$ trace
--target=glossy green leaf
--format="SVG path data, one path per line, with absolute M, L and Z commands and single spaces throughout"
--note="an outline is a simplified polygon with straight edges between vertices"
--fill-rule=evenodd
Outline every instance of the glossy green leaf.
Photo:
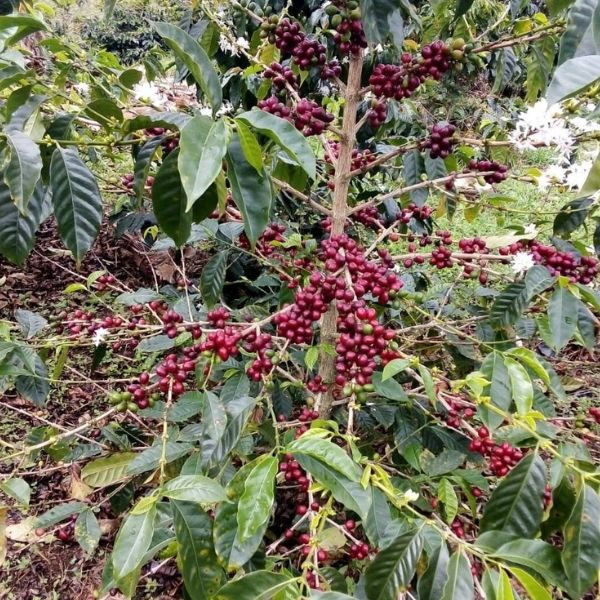
M 48 374 L 46 366 L 42 359 L 36 354 L 34 360 L 35 375 L 21 375 L 15 379 L 15 387 L 18 393 L 36 406 L 40 407 L 44 406 L 48 397 L 50 391 L 50 387 L 48 379 Z
M 385 548 L 378 553 L 376 557 L 369 565 L 364 574 L 366 596 L 368 600 L 396 600 L 401 592 L 407 589 L 414 574 L 423 548 L 423 539 L 419 531 L 410 531 L 401 535 Z
M 11 477 L 0 484 L 0 489 L 6 494 L 14 499 L 20 504 L 24 506 L 29 506 L 31 490 L 29 484 L 24 479 L 17 477 Z
M 573 232 L 583 224 L 589 212 L 590 207 L 594 202 L 594 198 L 586 197 L 573 200 L 561 208 L 561 210 L 554 220 L 553 229 L 555 235 L 567 235 Z
M 443 478 L 438 482 L 437 495 L 438 499 L 443 503 L 446 521 L 450 525 L 454 520 L 458 511 L 458 498 L 451 482 L 447 478 Z
M 456 0 L 455 20 L 457 20 L 468 12 L 473 4 L 474 0 Z
M 198 42 L 177 26 L 167 23 L 154 23 L 154 28 L 178 58 L 188 69 L 204 93 L 212 107 L 214 116 L 222 104 L 222 91 L 219 76 L 207 54 Z
M 532 381 L 524 367 L 514 359 L 506 357 L 504 361 L 508 374 L 512 392 L 512 396 L 519 414 L 524 415 L 528 414 L 532 407 L 534 395 L 534 390 Z
M 393 377 L 397 374 L 403 371 L 410 365 L 410 361 L 407 359 L 394 359 L 386 364 L 383 370 L 382 382 Z
M 2 233 L 0 237 L 0 253 L 9 260 L 19 265 L 23 264 L 35 244 L 35 234 L 41 222 L 44 211 L 45 199 L 45 191 L 42 185 L 38 184 L 28 204 L 26 215 L 21 214 L 17 206 L 12 200 L 8 187 L 0 177 L 0 229 Z
M 579 47 L 591 26 L 594 13 L 597 4 L 597 0 L 576 0 L 568 12 L 567 27 L 561 38 L 558 60 L 558 65 L 576 56 Z
M 162 443 L 159 442 L 147 449 L 137 454 L 133 460 L 126 466 L 126 473 L 129 475 L 137 475 L 155 469 L 159 466 L 163 453 Z M 192 449 L 190 444 L 168 441 L 165 445 L 165 459 L 167 463 L 171 462 L 186 455 Z
M 41 176 L 42 166 L 42 159 L 38 145 L 27 135 L 19 131 L 14 130 L 6 132 L 6 137 L 10 154 L 10 158 L 4 172 L 4 180 L 10 190 L 12 199 L 22 213 L 25 213 L 29 201 Z
M 548 88 L 546 96 L 549 104 L 553 104 L 578 93 L 584 90 L 600 78 L 600 55 L 584 56 L 568 59 L 558 67 Z
M 528 291 L 525 282 L 522 281 L 511 284 L 500 293 L 496 298 L 490 310 L 490 319 L 494 325 L 501 326 L 509 326 L 513 325 L 518 321 L 527 305 L 528 299 Z
M 310 435 L 304 435 L 288 445 L 288 451 L 293 454 L 300 453 L 311 456 L 326 464 L 351 480 L 358 482 L 361 476 L 361 469 L 348 455 L 341 447 L 326 439 Z
M 541 265 L 535 265 L 526 272 L 525 281 L 529 300 L 533 299 L 536 296 L 547 289 L 556 282 L 556 276 L 551 275 L 547 268 Z
M 239 136 L 241 146 L 248 164 L 249 163 L 254 167 L 259 174 L 261 174 L 264 167 L 261 148 L 256 137 L 246 123 L 240 119 L 235 119 L 236 129 Z
M 364 29 L 368 42 L 374 45 L 385 43 L 390 36 L 391 36 L 397 48 L 401 49 L 404 35 L 404 23 L 401 8 L 398 2 L 394 0 L 361 0 L 360 4 Z
M 573 510 L 563 529 L 564 545 L 562 556 L 562 560 L 568 579 L 568 590 L 573 597 L 581 597 L 588 591 L 597 579 L 600 562 L 600 499 L 597 493 L 589 486 L 584 484 L 579 491 Z
M 152 189 L 152 202 L 154 213 L 161 228 L 178 246 L 183 246 L 190 236 L 193 216 L 191 212 L 186 212 L 187 199 L 178 169 L 178 161 L 179 149 L 171 152 L 163 162 L 156 176 Z
M 369 491 L 364 489 L 361 484 L 349 479 L 325 463 L 308 455 L 302 454 L 297 452 L 295 456 L 302 468 L 306 470 L 320 483 L 329 490 L 335 499 L 350 510 L 357 513 L 362 518 L 366 518 L 368 514 L 372 499 Z
M 518 539 L 501 544 L 491 555 L 496 558 L 531 569 L 542 576 L 550 583 L 554 585 L 563 585 L 565 576 L 561 565 L 560 556 L 560 551 L 556 548 L 548 543 L 538 539 Z
M 442 597 L 443 591 L 448 575 L 449 554 L 446 543 L 441 543 L 437 549 L 433 552 L 429 558 L 427 568 L 418 581 L 418 592 L 420 600 L 436 600 Z
M 137 154 L 134 166 L 134 174 L 133 191 L 139 202 L 142 199 L 151 165 L 155 155 L 158 149 L 165 138 L 164 136 L 155 136 L 145 142 Z
M 22 309 L 17 309 L 15 312 L 15 319 L 19 324 L 23 333 L 28 340 L 34 337 L 41 331 L 48 326 L 48 321 L 42 316 L 34 312 Z
M 263 460 L 260 460 L 248 475 L 244 485 L 244 490 L 239 500 L 237 517 L 238 523 L 238 537 L 242 543 L 256 534 L 270 518 L 274 500 L 274 486 L 278 468 L 277 457 L 268 457 Z
M 194 502 L 171 501 L 175 531 L 178 545 L 178 556 L 182 571 L 186 592 L 193 598 L 199 600 L 212 600 L 223 582 L 224 574 L 219 564 L 213 548 L 212 537 L 212 519 Z
M 549 591 L 534 577 L 525 570 L 515 567 L 509 567 L 509 571 L 515 576 L 531 600 L 552 600 L 552 597 Z
M 225 491 L 221 485 L 214 480 L 200 475 L 182 475 L 171 480 L 163 487 L 163 495 L 171 499 L 189 502 L 206 503 L 216 503 L 227 499 Z
M 116 580 L 122 579 L 139 568 L 142 564 L 143 558 L 150 546 L 154 530 L 154 523 L 156 515 L 156 504 L 152 504 L 149 510 L 141 514 L 130 514 L 125 521 L 118 533 L 115 541 L 112 556 L 113 573 Z
M 448 564 L 448 577 L 443 589 L 441 600 L 474 600 L 474 595 L 473 579 L 471 571 L 471 566 L 466 556 L 459 550 L 450 557 Z
M 52 156 L 50 171 L 50 184 L 52 191 L 52 199 L 60 237 L 67 247 L 79 262 L 91 247 L 98 233 L 102 219 L 102 203 L 100 193 L 96 179 L 79 156 L 76 150 L 70 147 L 65 149 L 57 147 Z
M 258 132 L 268 137 L 281 147 L 288 156 L 293 160 L 314 180 L 316 176 L 316 159 L 314 153 L 305 137 L 290 123 L 286 120 L 261 110 L 257 109 L 240 114 L 237 119 L 247 123 Z
M 135 453 L 129 452 L 124 453 L 116 453 L 104 458 L 97 459 L 85 465 L 81 472 L 81 477 L 85 484 L 95 488 L 108 486 L 121 481 L 127 478 L 127 467 L 135 457 Z
M 493 493 L 485 507 L 480 526 L 480 532 L 497 530 L 523 537 L 533 537 L 540 525 L 543 511 L 543 495 L 546 483 L 546 469 L 543 461 L 536 453 L 532 452 L 522 459 L 500 483 Z
M 78 514 L 89 508 L 85 502 L 73 501 L 53 507 L 35 518 L 33 522 L 33 527 L 45 529 L 63 521 L 74 514 Z
M 206 192 L 222 170 L 222 162 L 227 150 L 227 128 L 223 119 L 215 121 L 207 117 L 198 115 L 191 119 L 181 131 L 180 148 L 178 160 L 178 165 L 182 183 L 187 197 L 186 211 L 189 211 L 193 204 Z
M 210 309 L 216 305 L 220 301 L 225 281 L 227 268 L 228 252 L 217 252 L 205 265 L 202 271 L 200 282 L 200 289 L 204 303 Z
M 87 509 L 79 514 L 75 524 L 74 531 L 75 538 L 78 543 L 88 555 L 92 555 L 94 552 L 100 540 L 101 534 L 101 530 L 98 521 L 96 517 L 91 509 Z
M 268 600 L 286 596 L 281 596 L 287 588 L 295 584 L 295 580 L 282 573 L 275 573 L 267 571 L 257 571 L 247 574 L 236 580 L 229 582 L 218 591 L 215 600 Z
M 222 402 L 218 396 L 212 392 L 205 392 L 205 401 L 202 422 L 203 432 L 203 436 L 207 437 L 217 442 L 222 437 L 227 425 L 227 416 Z
M 567 288 L 559 287 L 555 291 L 550 300 L 548 311 L 548 323 L 553 344 L 553 348 L 558 351 L 562 349 L 572 338 L 576 330 L 578 310 L 577 299 Z
M 244 230 L 251 244 L 254 245 L 268 224 L 272 198 L 271 184 L 265 171 L 260 174 L 248 163 L 244 155 L 239 136 L 235 135 L 228 149 L 228 169 L 227 173 L 231 186 L 233 198 L 243 217 L 244 223 Z
M 510 408 L 513 396 L 507 369 L 505 365 L 503 356 L 498 352 L 495 351 L 487 355 L 481 366 L 481 371 L 485 378 L 491 382 L 488 394 L 490 396 L 492 404 L 506 413 Z M 494 429 L 502 424 L 504 417 L 491 409 L 488 409 L 484 406 L 480 406 L 479 409 L 485 417 L 485 421 L 490 428 Z

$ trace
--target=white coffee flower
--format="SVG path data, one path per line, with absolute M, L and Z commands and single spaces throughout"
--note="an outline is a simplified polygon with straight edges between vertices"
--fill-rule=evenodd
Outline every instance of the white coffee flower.
M 592 161 L 585 161 L 581 163 L 573 165 L 569 168 L 565 181 L 566 186 L 572 189 L 579 190 L 583 185 L 593 165 Z
M 151 83 L 145 80 L 143 80 L 135 85 L 133 88 L 133 94 L 136 99 L 150 102 L 152 104 L 159 106 L 164 103 L 164 99 L 160 89 Z
M 242 37 L 238 37 L 233 43 L 225 34 L 221 33 L 219 40 L 219 46 L 222 51 L 230 54 L 233 56 L 238 56 L 241 50 L 246 50 L 249 48 L 249 44 L 247 40 Z
M 511 267 L 512 271 L 516 274 L 522 274 L 526 273 L 529 269 L 535 265 L 535 263 L 531 254 L 527 252 L 517 252 L 512 258 Z
M 538 233 L 538 232 L 537 228 L 535 224 L 529 224 L 525 226 L 524 231 L 525 235 L 534 235 Z
M 559 165 L 550 165 L 537 179 L 538 187 L 542 190 L 547 190 L 552 185 L 563 184 L 566 176 L 566 169 Z
M 90 86 L 88 83 L 84 82 L 80 82 L 78 83 L 77 83 L 73 86 L 76 91 L 80 94 L 84 96 L 88 95 L 90 90 Z
M 92 338 L 93 343 L 97 347 L 101 345 L 106 337 L 108 336 L 109 332 L 109 330 L 105 328 L 98 328 L 98 329 L 94 331 Z

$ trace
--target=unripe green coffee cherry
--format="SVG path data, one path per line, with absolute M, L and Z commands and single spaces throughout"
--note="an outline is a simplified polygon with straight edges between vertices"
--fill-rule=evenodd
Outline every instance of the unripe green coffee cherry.
M 330 16 L 331 16 L 335 15 L 339 13 L 339 9 L 333 4 L 329 4 L 325 9 L 325 13 Z
M 339 14 L 335 14 L 331 19 L 331 25 L 333 28 L 337 28 L 342 22 L 342 16 Z
M 130 411 L 135 413 L 138 412 L 139 408 L 137 404 L 133 402 L 128 402 L 127 405 L 127 409 Z

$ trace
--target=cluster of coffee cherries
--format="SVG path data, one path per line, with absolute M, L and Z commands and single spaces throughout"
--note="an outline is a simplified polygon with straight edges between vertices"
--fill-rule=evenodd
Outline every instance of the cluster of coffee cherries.
M 273 62 L 264 72 L 265 77 L 272 80 L 272 84 L 275 90 L 280 91 L 285 89 L 287 85 L 291 86 L 294 90 L 298 88 L 299 81 L 297 76 L 289 66 L 285 66 L 277 62 Z
M 472 159 L 468 164 L 467 171 L 475 171 L 486 172 L 487 174 L 483 176 L 484 181 L 489 184 L 499 183 L 505 180 L 508 176 L 508 166 L 495 161 L 484 159 Z
M 179 146 L 180 139 L 177 135 L 176 137 L 169 137 L 164 140 L 161 144 L 162 149 L 165 156 L 174 150 Z M 160 127 L 152 127 L 145 130 L 145 135 L 151 136 L 166 135 L 168 131 L 164 128 Z
M 470 406 L 466 406 L 458 399 L 448 399 L 447 402 L 448 409 L 445 415 L 445 422 L 451 427 L 455 429 L 460 429 L 462 420 L 466 420 L 467 421 L 473 418 L 475 411 Z
M 443 122 L 434 125 L 431 130 L 429 138 L 423 143 L 423 147 L 429 149 L 430 156 L 432 159 L 441 158 L 443 159 L 449 156 L 453 148 L 457 141 L 454 137 L 456 127 L 449 123 Z
M 496 444 L 491 437 L 488 428 L 482 425 L 477 431 L 477 436 L 470 441 L 469 448 L 470 451 L 479 453 L 490 458 L 489 468 L 494 476 L 503 477 L 523 458 L 523 452 L 519 449 L 512 446 L 506 442 L 500 444 Z
M 485 253 L 488 251 L 486 243 L 484 240 L 478 237 L 473 238 L 464 238 L 458 241 L 458 246 L 461 252 L 468 254 L 472 254 Z
M 174 353 L 168 354 L 164 360 L 156 367 L 155 371 L 158 378 L 158 388 L 163 394 L 167 394 L 170 389 L 173 396 L 177 397 L 184 393 L 188 376 L 195 372 L 198 356 L 201 349 L 199 345 L 197 345 L 186 348 L 184 353 L 180 355 Z M 144 389 L 144 385 L 143 381 L 147 381 L 145 375 L 140 374 L 139 389 Z
M 247 370 L 247 376 L 253 381 L 260 381 L 263 376 L 271 371 L 273 367 L 279 362 L 279 358 L 273 348 L 272 336 L 267 333 L 260 333 L 255 330 L 247 334 L 244 340 L 244 349 L 249 352 L 256 353 L 257 357 L 250 365 Z
M 222 329 L 220 329 L 208 333 L 205 340 L 200 345 L 200 351 L 208 357 L 217 356 L 220 360 L 225 361 L 239 353 L 239 343 L 242 337 L 239 332 L 230 326 L 226 326 Z
M 401 64 L 380 64 L 375 67 L 370 77 L 369 82 L 375 95 L 381 97 L 393 98 L 400 100 L 411 96 L 424 80 L 431 78 L 439 81 L 452 66 L 453 61 L 462 59 L 465 42 L 461 39 L 457 39 L 448 44 L 440 40 L 424 45 L 418 55 L 407 53 L 401 54 Z
M 133 193 L 134 183 L 134 174 L 130 173 L 124 175 L 121 180 L 122 185 L 129 191 L 127 192 Z M 151 192 L 155 180 L 154 176 L 149 175 L 146 179 L 145 186 L 146 192 Z
M 407 224 L 413 219 L 423 222 L 429 219 L 433 213 L 433 209 L 426 205 L 420 207 L 411 201 L 409 204 L 396 214 L 396 219 L 402 223 Z
M 304 37 L 300 42 L 296 44 L 292 50 L 292 57 L 299 68 L 306 71 L 313 67 L 323 67 L 327 62 L 327 48 L 317 40 Z
M 348 396 L 353 393 L 374 391 L 370 388 L 363 391 L 362 387 L 371 383 L 371 378 L 377 367 L 377 360 L 390 342 L 396 336 L 394 330 L 386 329 L 384 325 L 379 323 L 375 308 L 367 308 L 364 301 L 355 301 L 348 307 L 340 305 L 340 314 L 338 318 L 338 329 L 340 333 L 336 346 L 336 384 L 343 387 L 342 394 Z M 361 389 L 349 388 L 345 387 L 349 381 L 355 382 Z
M 590 416 L 592 417 L 597 424 L 600 424 L 600 407 L 590 407 L 589 411 L 588 411 Z
M 116 278 L 110 274 L 104 274 L 99 276 L 94 283 L 95 289 L 100 292 L 105 290 L 109 287 L 114 286 L 117 282 Z
M 562 275 L 570 278 L 573 283 L 590 284 L 598 274 L 599 270 L 599 262 L 597 258 L 590 256 L 578 256 L 572 252 L 559 250 L 553 246 L 541 244 L 540 242 L 534 241 L 530 243 L 530 249 L 534 263 L 546 266 L 552 275 Z
M 384 100 L 375 99 L 370 102 L 370 107 L 367 113 L 367 118 L 370 125 L 373 129 L 377 129 L 384 124 L 387 118 L 388 110 L 388 105 Z
M 362 224 L 366 227 L 376 230 L 380 229 L 384 222 L 383 218 L 376 206 L 367 206 L 352 214 L 352 220 Z
M 323 133 L 334 119 L 333 115 L 329 113 L 322 107 L 312 100 L 304 98 L 297 102 L 293 109 L 289 107 L 282 102 L 274 95 L 264 100 L 258 102 L 258 107 L 262 110 L 270 113 L 289 121 L 307 137 Z
M 330 17 L 331 26 L 335 29 L 334 40 L 339 49 L 342 54 L 357 54 L 368 45 L 362 24 L 360 6 L 358 0 L 332 0 L 334 1 L 325 8 L 326 12 Z

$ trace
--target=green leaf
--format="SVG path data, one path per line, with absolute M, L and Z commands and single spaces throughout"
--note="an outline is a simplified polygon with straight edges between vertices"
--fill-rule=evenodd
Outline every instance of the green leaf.
M 225 491 L 221 485 L 214 480 L 200 475 L 182 475 L 169 481 L 165 486 L 163 490 L 163 495 L 171 499 L 181 501 L 201 503 L 216 503 L 227 499 Z
M 10 151 L 10 158 L 4 173 L 4 179 L 10 190 L 12 199 L 23 214 L 40 178 L 42 169 L 42 159 L 38 145 L 27 135 L 19 131 L 14 130 L 5 133 Z
M 438 498 L 444 505 L 444 509 L 447 523 L 449 524 L 453 522 L 458 512 L 458 498 L 451 482 L 447 478 L 443 478 L 438 482 L 437 494 Z
M 101 535 L 101 530 L 96 517 L 91 509 L 87 509 L 80 513 L 76 521 L 74 531 L 75 539 L 84 551 L 89 555 L 93 554 L 99 542 Z
M 238 538 L 242 543 L 255 535 L 269 519 L 274 501 L 274 485 L 278 467 L 277 457 L 268 457 L 263 460 L 259 461 L 249 474 L 245 482 L 244 489 L 239 501 L 237 517 L 238 523 Z
M 393 377 L 397 374 L 403 371 L 410 365 L 410 361 L 407 359 L 394 359 L 386 364 L 383 370 L 382 379 L 381 377 L 382 382 Z
M 35 234 L 42 220 L 45 202 L 45 191 L 41 183 L 37 185 L 29 202 L 25 216 L 21 213 L 12 199 L 8 187 L 0 177 L 0 232 L 0 253 L 9 260 L 19 265 L 23 264 L 35 244 Z
M 271 183 L 265 171 L 257 175 L 256 170 L 246 161 L 239 137 L 235 135 L 228 149 L 228 169 L 227 174 L 230 182 L 233 199 L 243 216 L 245 233 L 253 247 L 268 223 L 272 199 Z
M 30 495 L 31 491 L 28 483 L 24 479 L 16 477 L 12 477 L 0 484 L 0 490 L 14 499 L 20 504 L 27 507 L 30 501 Z
M 363 521 L 363 527 L 371 543 L 378 545 L 384 538 L 386 530 L 392 520 L 391 510 L 386 497 L 380 489 L 371 486 L 371 503 L 366 520 Z
M 490 396 L 493 405 L 505 412 L 509 410 L 512 403 L 512 393 L 507 369 L 505 365 L 503 356 L 498 352 L 494 351 L 485 358 L 481 366 L 481 371 L 484 376 L 491 384 L 489 389 L 486 393 Z M 502 424 L 504 417 L 493 410 L 488 409 L 482 405 L 478 409 L 485 417 L 485 422 L 491 429 L 495 429 Z
M 198 42 L 177 26 L 167 23 L 154 23 L 153 26 L 177 57 L 188 69 L 206 96 L 213 110 L 213 116 L 215 116 L 222 103 L 222 91 L 219 76 L 207 54 Z
M 205 392 L 205 402 L 202 420 L 203 436 L 216 441 L 220 440 L 227 426 L 227 416 L 222 402 L 218 396 L 212 392 Z
M 405 184 L 408 186 L 416 185 L 422 182 L 421 176 L 424 171 L 424 165 L 422 156 L 420 151 L 415 149 L 410 151 L 405 155 L 403 163 L 403 176 Z M 421 207 L 425 202 L 429 194 L 428 190 L 425 188 L 420 188 L 410 192 L 409 194 L 412 201 Z
M 441 598 L 448 573 L 449 554 L 446 544 L 442 543 L 432 554 L 429 558 L 427 569 L 420 578 L 418 582 L 418 596 L 420 600 L 436 600 Z
M 157 335 L 143 339 L 135 349 L 139 352 L 161 352 L 175 347 L 176 343 L 175 339 L 171 339 L 166 335 Z
M 474 0 L 456 0 L 456 5 L 455 20 L 457 20 L 461 17 L 467 13 L 473 4 Z
M 575 505 L 563 530 L 564 546 L 562 553 L 562 562 L 568 578 L 568 590 L 573 597 L 582 597 L 596 581 L 600 562 L 600 499 L 597 494 L 590 486 L 583 484 L 579 491 Z
M 151 165 L 157 150 L 165 138 L 164 136 L 155 136 L 147 141 L 140 149 L 136 157 L 134 168 L 134 174 L 133 191 L 139 202 L 142 199 Z
M 525 282 L 522 281 L 511 284 L 500 293 L 496 298 L 491 308 L 490 315 L 490 319 L 493 325 L 506 327 L 513 325 L 518 321 L 527 305 L 528 299 L 528 291 Z
M 555 291 L 550 300 L 548 311 L 548 321 L 554 349 L 558 351 L 562 349 L 572 338 L 576 331 L 578 310 L 577 299 L 567 288 L 559 287 Z
M 588 56 L 583 56 L 567 60 L 556 69 L 554 76 L 548 88 L 546 96 L 549 104 L 553 104 L 578 93 L 584 90 L 596 81 L 600 76 L 600 55 L 592 55 Z
M 254 109 L 238 116 L 236 120 L 244 121 L 260 133 L 277 143 L 291 159 L 297 163 L 313 180 L 316 176 L 316 158 L 306 138 L 290 123 L 286 120 L 266 112 L 258 109 Z
M 546 469 L 543 461 L 536 453 L 532 452 L 523 458 L 519 463 L 500 483 L 493 493 L 484 510 L 480 526 L 480 532 L 497 530 L 523 537 L 533 537 L 540 525 L 543 512 L 543 495 L 546 483 Z
M 600 189 L 600 161 L 599 157 L 596 157 L 585 181 L 579 192 L 579 196 L 588 196 L 593 194 Z
M 108 22 L 111 18 L 113 14 L 116 2 L 116 0 L 104 0 L 104 8 L 103 12 L 104 20 Z
M 366 37 L 370 44 L 376 45 L 385 43 L 390 35 L 391 35 L 397 48 L 401 49 L 404 36 L 403 34 L 404 26 L 401 9 L 396 0 L 361 0 L 360 4 L 361 6 L 362 20 Z
M 240 139 L 241 146 L 248 164 L 249 163 L 254 167 L 259 174 L 261 174 L 264 167 L 261 148 L 256 137 L 242 119 L 235 119 L 236 129 Z
M 594 203 L 594 199 L 589 197 L 574 199 L 561 208 L 560 213 L 555 217 L 553 229 L 555 235 L 568 235 L 580 227 L 584 223 L 589 211 L 589 207 Z
M 514 567 L 510 567 L 508 569 L 519 582 L 527 593 L 531 600 L 553 600 L 548 590 L 537 581 L 534 577 L 524 570 Z
M 122 579 L 142 566 L 143 559 L 150 546 L 154 531 L 154 522 L 156 514 L 156 503 L 153 503 L 148 510 L 140 514 L 130 514 L 125 521 L 118 533 L 115 541 L 112 556 L 113 573 L 116 580 Z
M 84 483 L 94 488 L 105 487 L 121 481 L 128 477 L 127 468 L 136 455 L 132 452 L 116 453 L 104 458 L 97 459 L 87 464 L 81 471 L 81 477 Z
M 519 415 L 527 415 L 531 410 L 533 404 L 534 394 L 533 384 L 527 372 L 523 366 L 515 360 L 506 357 L 504 361 L 509 377 L 513 398 Z
M 466 556 L 459 550 L 450 557 L 448 564 L 448 577 L 443 589 L 441 600 L 473 600 L 474 596 L 473 580 L 471 570 L 471 566 Z
M 152 189 L 152 202 L 154 213 L 161 228 L 175 243 L 179 247 L 183 246 L 190 236 L 193 216 L 191 212 L 187 212 L 187 199 L 178 169 L 178 161 L 179 149 L 172 152 L 166 157 L 157 174 Z
M 196 201 L 206 192 L 222 170 L 222 162 L 227 150 L 227 129 L 224 120 L 213 121 L 209 118 L 204 116 L 194 116 L 181 131 L 180 148 L 178 163 L 181 179 L 187 198 L 186 211 L 189 211 Z
M 591 25 L 595 9 L 597 4 L 597 0 L 577 0 L 568 12 L 567 27 L 561 38 L 558 60 L 558 66 L 577 55 L 577 50 L 585 36 Z
M 147 471 L 155 469 L 159 466 L 163 449 L 161 443 L 158 443 L 136 455 L 126 468 L 127 475 L 138 475 Z M 191 449 L 191 445 L 177 442 L 167 441 L 165 448 L 165 459 L 167 463 L 172 462 L 188 453 Z
M 45 364 L 40 357 L 36 354 L 34 360 L 35 375 L 22 375 L 16 378 L 15 383 L 15 387 L 18 393 L 39 408 L 45 405 L 50 389 L 47 370 Z
M 372 500 L 370 491 L 363 488 L 361 484 L 347 478 L 325 463 L 308 455 L 296 453 L 295 457 L 304 470 L 306 470 L 320 483 L 330 491 L 334 498 L 348 509 L 358 514 L 362 518 L 366 520 Z
M 563 585 L 565 576 L 561 564 L 559 550 L 548 543 L 538 539 L 518 539 L 502 544 L 495 552 L 491 552 L 491 556 L 512 563 L 532 569 L 543 577 L 550 583 L 554 585 Z
M 342 448 L 329 440 L 312 435 L 305 434 L 289 444 L 287 449 L 291 454 L 300 453 L 311 456 L 323 462 L 349 479 L 356 482 L 360 481 L 362 472 L 360 468 L 348 455 Z
M 213 548 L 212 537 L 212 519 L 196 503 L 176 501 L 171 502 L 175 530 L 178 546 L 178 556 L 182 571 L 186 591 L 190 597 L 199 600 L 212 600 L 222 583 L 224 573 L 219 565 Z
M 556 277 L 551 275 L 546 267 L 539 265 L 535 265 L 529 269 L 525 276 L 525 282 L 529 300 L 533 299 L 536 296 L 547 289 L 556 282 Z
M 84 110 L 84 114 L 95 120 L 109 131 L 122 123 L 124 117 L 122 111 L 115 102 L 107 98 L 100 98 L 89 103 Z
M 45 318 L 38 314 L 24 309 L 17 309 L 15 312 L 15 317 L 20 326 L 23 333 L 28 340 L 36 336 L 36 334 L 48 326 L 48 322 Z
M 52 191 L 52 199 L 60 237 L 77 261 L 81 261 L 86 252 L 90 249 L 98 233 L 102 219 L 102 203 L 100 193 L 96 179 L 79 156 L 75 149 L 57 147 L 53 153 L 50 168 L 50 184 Z
M 419 531 L 410 531 L 401 535 L 385 548 L 378 553 L 376 557 L 367 568 L 364 574 L 366 596 L 368 600 L 396 600 L 401 592 L 407 589 L 414 574 L 423 548 L 423 539 Z
M 288 597 L 286 596 L 279 596 L 290 586 L 295 584 L 295 580 L 282 573 L 275 573 L 267 571 L 257 571 L 247 574 L 236 580 L 229 582 L 218 591 L 215 600 L 270 600 L 279 597 Z
M 88 508 L 86 503 L 75 501 L 56 506 L 40 515 L 36 517 L 33 523 L 33 527 L 45 529 L 63 521 L 72 515 L 80 513 Z
M 228 252 L 217 252 L 206 264 L 202 270 L 200 282 L 200 289 L 203 301 L 206 306 L 211 309 L 220 301 L 225 281 L 227 268 Z
M 375 392 L 382 397 L 402 402 L 404 401 L 408 401 L 408 397 L 402 385 L 393 379 L 391 377 L 383 382 L 383 373 L 377 372 L 373 374 L 372 382 L 375 388 Z

